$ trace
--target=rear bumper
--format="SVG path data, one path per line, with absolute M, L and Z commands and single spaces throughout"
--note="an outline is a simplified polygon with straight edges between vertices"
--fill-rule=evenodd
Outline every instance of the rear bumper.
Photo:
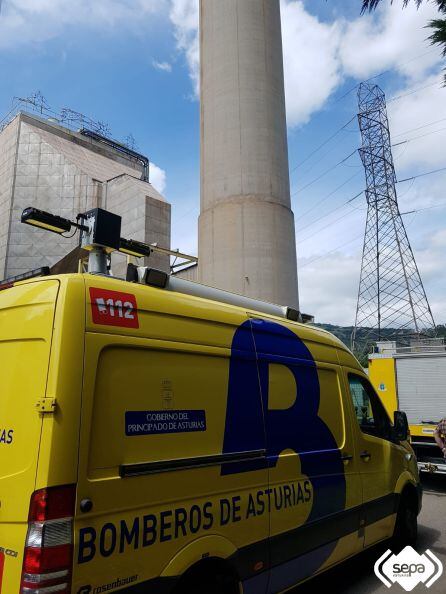
M 420 438 L 414 438 L 412 444 L 417 460 L 418 468 L 420 472 L 431 473 L 446 474 L 446 461 L 443 457 L 437 445 L 433 439 L 428 441 L 421 441 Z
M 432 474 L 446 474 L 446 463 L 440 463 L 428 461 L 421 461 L 419 459 L 417 463 L 419 471 Z

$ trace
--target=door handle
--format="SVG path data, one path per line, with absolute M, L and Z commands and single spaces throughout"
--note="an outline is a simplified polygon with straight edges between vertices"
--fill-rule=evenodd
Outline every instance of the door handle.
M 349 454 L 345 453 L 347 454 L 342 454 L 341 459 L 343 461 L 351 461 L 353 459 L 353 455 Z
M 372 458 L 371 457 L 371 453 L 367 451 L 363 451 L 360 455 L 361 459 L 365 459 L 364 460 Z

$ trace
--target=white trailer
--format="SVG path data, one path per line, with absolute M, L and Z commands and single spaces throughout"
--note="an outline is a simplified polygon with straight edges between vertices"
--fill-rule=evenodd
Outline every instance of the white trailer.
M 420 342 L 415 342 L 409 347 L 398 347 L 394 342 L 383 342 L 378 344 L 375 352 L 369 356 L 369 376 L 375 388 L 380 395 L 390 415 L 396 410 L 403 410 L 407 415 L 411 432 L 412 445 L 417 456 L 419 470 L 425 472 L 434 472 L 446 474 L 446 462 L 434 439 L 434 431 L 439 421 L 446 416 L 446 351 L 443 339 Z

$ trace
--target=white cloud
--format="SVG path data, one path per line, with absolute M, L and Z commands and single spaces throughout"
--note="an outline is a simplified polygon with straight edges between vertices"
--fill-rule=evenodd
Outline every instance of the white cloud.
M 395 92 L 394 96 L 402 96 L 398 101 L 388 102 L 389 121 L 393 144 L 410 139 L 414 140 L 394 149 L 396 165 L 399 172 L 416 167 L 432 168 L 446 166 L 446 158 L 444 149 L 446 138 L 446 91 L 443 85 L 443 78 L 441 73 L 426 77 L 422 82 L 413 83 Z M 421 87 L 422 91 L 414 92 Z
M 283 41 L 284 45 L 284 63 L 286 79 L 287 109 L 288 123 L 293 126 L 307 121 L 313 112 L 321 107 L 340 81 L 339 62 L 337 58 L 337 48 L 339 44 L 341 31 L 337 24 L 324 24 L 306 11 L 301 1 L 295 2 L 282 0 Z M 170 17 L 174 27 L 178 50 L 185 55 L 194 88 L 195 96 L 199 97 L 199 64 L 200 60 L 198 27 L 199 19 L 199 0 L 172 0 Z
M 315 112 L 324 108 L 329 98 L 349 76 L 358 81 L 390 69 L 398 86 L 392 94 L 405 95 L 440 78 L 441 52 L 425 41 L 430 32 L 424 26 L 436 13 L 432 3 L 426 1 L 418 12 L 412 4 L 402 11 L 400 3 L 385 2 L 375 14 L 347 19 L 343 17 L 331 21 L 321 21 L 311 13 L 312 3 L 299 0 L 281 0 L 282 12 L 288 122 L 291 127 L 297 127 L 308 121 Z M 0 15 L 0 49 L 44 41 L 66 33 L 70 26 L 115 31 L 125 28 L 144 32 L 156 13 L 168 14 L 174 29 L 176 50 L 185 57 L 196 98 L 199 90 L 199 69 L 198 0 L 53 0 L 7 0 Z M 361 238 L 344 245 L 363 231 L 366 211 L 359 211 L 325 230 L 321 227 L 339 216 L 328 218 L 315 228 L 297 234 L 304 238 L 314 230 L 314 239 L 299 246 L 302 309 L 316 315 L 318 320 L 349 325 L 354 321 L 361 257 Z M 419 214 L 408 230 L 437 322 L 446 321 L 446 308 L 444 298 L 444 253 L 446 237 L 441 225 L 446 210 L 438 209 Z M 408 132 L 412 129 L 446 117 L 445 90 L 438 84 L 388 104 L 392 140 L 396 142 L 432 131 L 444 125 L 439 123 L 418 131 Z M 424 137 L 395 149 L 396 170 L 400 179 L 416 172 L 445 166 L 444 147 L 446 131 Z M 398 185 L 401 210 L 429 207 L 444 201 L 444 175 L 419 178 L 414 184 Z M 196 247 L 196 216 L 179 218 L 173 230 L 183 249 L 193 251 Z M 161 194 L 166 190 L 166 173 L 152 163 L 150 180 Z M 154 61 L 154 67 L 168 72 L 170 63 Z M 340 244 L 338 250 L 324 254 Z
M 400 6 L 384 3 L 383 7 L 372 15 L 359 16 L 349 21 L 342 17 L 332 22 L 322 22 L 308 11 L 302 0 L 281 0 L 288 125 L 292 127 L 306 123 L 313 113 L 321 109 L 338 86 L 349 76 L 359 80 L 373 76 L 387 69 L 393 69 L 411 81 L 421 80 L 434 67 L 442 62 L 441 51 L 437 48 L 432 48 L 426 40 L 428 33 L 425 27 L 426 23 L 437 14 L 435 7 L 428 2 L 418 10 L 411 4 L 403 11 Z M 170 16 L 175 32 L 178 50 L 185 54 L 196 96 L 198 96 L 199 72 L 198 0 L 173 0 Z
M 195 94 L 197 98 L 199 94 L 199 66 L 200 60 L 198 24 L 199 26 L 199 0 L 171 0 L 170 18 L 174 26 L 177 49 L 185 55 L 187 62 L 191 78 L 193 82 Z
M 167 61 L 159 62 L 155 60 L 152 61 L 152 66 L 157 70 L 169 73 L 172 72 L 172 65 L 168 62 Z
M 307 122 L 313 112 L 321 108 L 331 94 L 341 81 L 341 66 L 338 56 L 338 49 L 342 32 L 339 23 L 328 24 L 320 22 L 317 18 L 307 12 L 302 2 L 291 2 L 287 0 L 281 2 L 282 15 L 285 77 L 286 96 L 288 125 L 293 126 Z
M 346 22 L 339 51 L 345 74 L 358 79 L 365 79 L 379 72 L 389 69 L 394 69 L 401 74 L 415 79 L 424 75 L 427 70 L 439 62 L 441 58 L 441 52 L 431 48 L 426 40 L 429 34 L 425 26 L 429 20 L 435 18 L 438 12 L 434 5 L 426 2 L 418 10 L 414 3 L 410 3 L 403 11 L 398 3 L 392 4 L 385 2 L 376 14 L 363 16 L 350 22 Z M 425 54 L 422 58 L 412 59 L 416 53 Z
M 404 11 L 396 4 L 385 3 L 377 13 L 348 20 L 339 18 L 332 22 L 322 22 L 307 9 L 302 0 L 281 0 L 282 14 L 288 122 L 291 127 L 306 123 L 313 113 L 320 110 L 345 77 L 366 78 L 384 70 L 393 68 L 410 79 L 420 79 L 441 60 L 441 52 L 431 48 L 425 39 L 429 33 L 424 26 L 437 12 L 431 3 L 424 3 L 418 11 L 412 3 Z M 174 31 L 177 50 L 185 56 L 196 97 L 199 93 L 199 1 L 194 0 L 96 0 L 10 0 L 4 5 L 0 23 L 0 49 L 28 43 L 42 42 L 62 34 L 70 27 L 96 28 L 102 30 L 130 27 L 143 33 L 155 14 L 168 12 Z M 171 65 L 167 62 L 153 62 L 154 67 L 168 72 Z M 411 60 L 421 49 L 425 50 L 426 56 Z
M 446 204 L 446 196 L 444 191 L 446 175 L 445 173 L 439 173 L 420 178 L 397 185 L 398 199 L 401 212 L 407 212 L 422 209 L 431 208 L 439 205 Z
M 316 322 L 331 323 L 348 326 L 354 324 L 361 258 L 359 251 L 352 255 L 347 255 L 340 251 L 321 258 L 308 266 L 303 266 L 299 271 L 300 307 L 304 312 L 316 315 Z M 305 259 L 301 262 L 305 265 Z
M 130 26 L 134 29 L 145 30 L 150 17 L 166 8 L 166 0 L 135 0 L 131 2 L 124 0 L 96 0 L 92 2 L 88 0 L 9 0 L 3 5 L 0 20 L 0 49 L 15 47 L 31 43 L 40 43 L 56 37 L 62 34 L 70 27 L 80 27 L 99 29 L 111 29 L 124 28 Z
M 154 187 L 157 191 L 163 194 L 166 188 L 166 172 L 155 164 L 150 162 L 150 182 Z
M 441 52 L 425 41 L 429 33 L 425 26 L 436 10 L 428 3 L 417 11 L 413 5 L 404 10 L 396 4 L 385 3 L 377 13 L 348 20 L 340 18 L 333 22 L 322 22 L 312 15 L 301 0 L 281 0 L 288 123 L 291 127 L 306 123 L 315 112 L 323 108 L 330 96 L 347 77 L 362 80 L 387 70 L 394 71 L 400 84 L 391 95 L 405 95 L 440 79 Z M 298 233 L 298 238 L 308 239 L 312 232 L 315 238 L 298 245 L 301 304 L 303 310 L 316 314 L 318 321 L 353 325 L 361 263 L 362 234 L 365 224 L 366 213 L 365 209 L 346 213 L 345 219 L 327 227 L 327 223 L 339 217 L 339 213 L 322 221 L 320 225 Z M 394 143 L 440 128 L 441 123 L 418 131 L 408 132 L 427 123 L 426 113 L 432 122 L 446 116 L 444 88 L 439 84 L 389 103 L 390 129 Z M 429 226 L 421 212 L 418 226 L 409 229 L 409 235 L 414 237 L 414 248 L 437 321 L 446 320 L 446 307 L 442 298 L 445 282 L 438 284 L 443 266 L 444 236 L 439 232 L 429 239 L 429 233 L 422 234 Z M 415 166 L 419 172 L 444 165 L 444 133 L 436 133 L 394 149 L 398 178 L 412 175 Z M 185 53 L 196 93 L 198 88 L 199 61 L 197 0 L 174 0 L 171 16 L 176 32 L 178 50 Z M 444 177 L 433 176 L 398 186 L 402 211 L 428 207 L 444 201 Z M 339 249 L 331 252 L 340 243 Z
M 432 235 L 431 239 L 431 243 L 433 247 L 446 249 L 446 229 L 441 229 Z
M 358 238 L 349 247 L 341 247 L 334 252 L 324 254 L 320 247 L 340 244 L 340 237 L 348 238 L 354 235 L 352 231 L 341 234 L 339 230 L 316 235 L 313 251 L 305 249 L 305 255 L 299 259 L 299 278 L 301 310 L 316 315 L 316 321 L 348 326 L 354 324 L 358 287 L 361 267 L 362 239 Z M 446 244 L 446 233 L 441 226 L 441 219 L 445 217 L 446 208 L 431 211 L 438 214 L 431 216 L 440 218 L 436 225 L 441 227 L 432 232 L 427 229 L 435 228 L 435 221 L 431 221 L 428 225 L 424 226 L 422 212 L 416 217 L 404 217 L 409 237 L 436 323 L 444 323 L 446 319 L 446 303 L 444 299 L 444 256 Z M 351 218 L 345 221 L 345 226 L 360 232 L 365 220 L 364 212 L 362 224 L 353 222 Z
M 446 303 L 444 297 L 444 257 L 446 242 L 446 238 L 443 228 L 433 233 L 426 231 L 420 243 L 421 245 L 415 247 L 415 257 L 433 314 L 436 324 L 446 323 Z M 442 215 L 444 219 L 445 210 L 443 210 Z

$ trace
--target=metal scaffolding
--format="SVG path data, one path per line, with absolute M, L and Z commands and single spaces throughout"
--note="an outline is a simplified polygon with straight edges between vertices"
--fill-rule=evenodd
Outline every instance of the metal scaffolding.
M 380 339 L 407 341 L 410 337 L 435 335 L 435 323 L 409 241 L 398 204 L 396 188 L 396 178 L 392 154 L 385 95 L 379 86 L 363 82 L 358 90 L 359 112 L 358 117 L 362 140 L 360 154 L 365 170 L 367 188 L 366 193 L 368 208 L 355 326 L 352 336 L 352 346 L 355 353 L 362 354 Z
M 28 97 L 14 97 L 10 111 L 3 117 L 0 116 L 0 132 L 9 124 L 20 111 L 35 113 L 43 117 L 70 129 L 74 131 L 81 129 L 87 129 L 106 138 L 112 139 L 112 133 L 109 125 L 103 121 L 97 121 L 81 113 L 65 107 L 59 110 L 52 108 L 40 91 L 36 91 Z M 120 143 L 134 151 L 137 151 L 136 141 L 131 133 Z

